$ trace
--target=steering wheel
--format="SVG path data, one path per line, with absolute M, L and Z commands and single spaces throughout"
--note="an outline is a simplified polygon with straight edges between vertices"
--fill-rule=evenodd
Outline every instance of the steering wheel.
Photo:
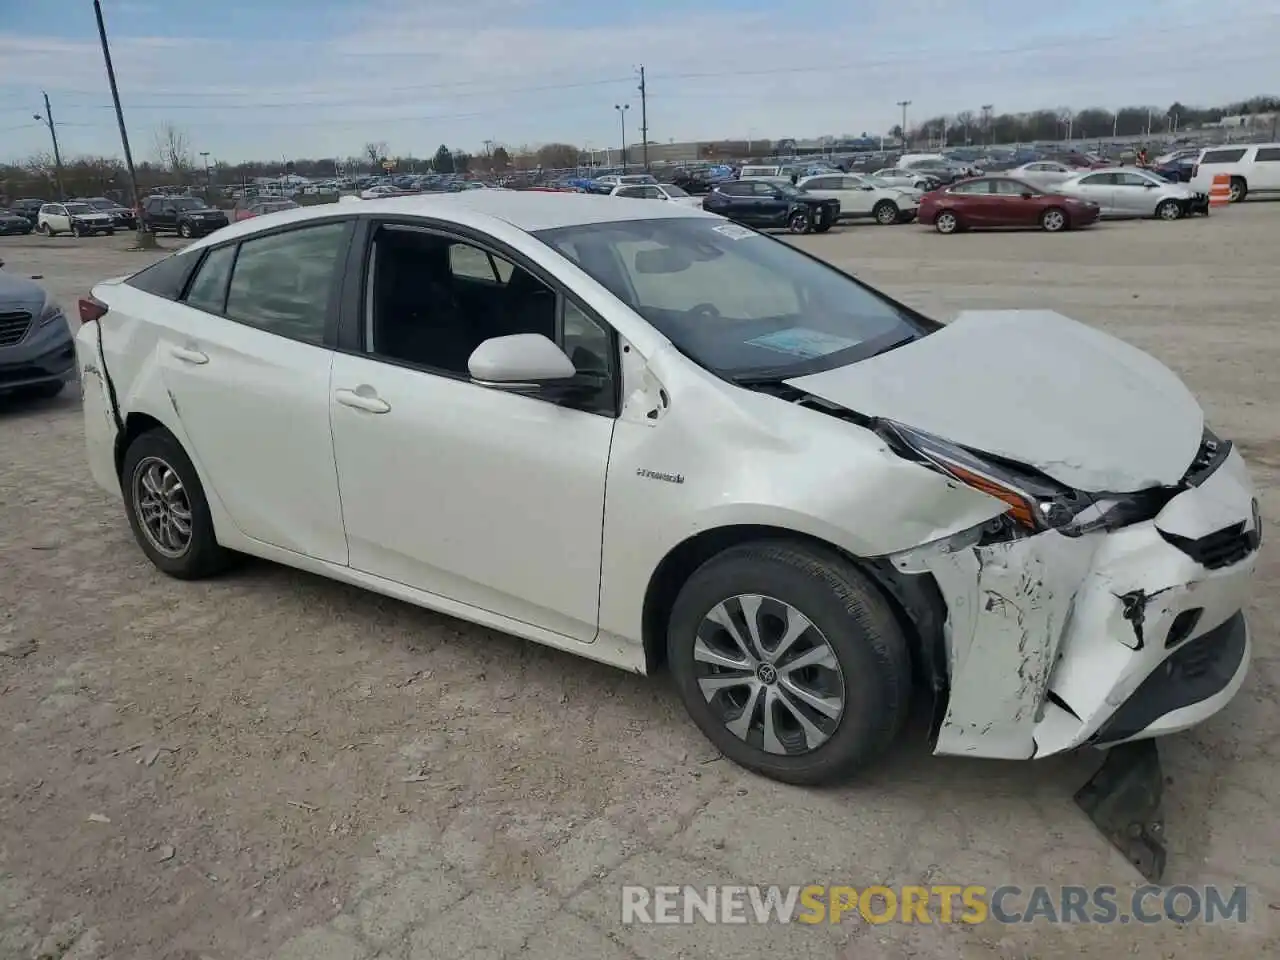
M 688 314 L 698 316 L 705 316 L 709 318 L 720 318 L 721 314 L 717 307 L 713 304 L 705 302 L 696 305 L 688 310 Z

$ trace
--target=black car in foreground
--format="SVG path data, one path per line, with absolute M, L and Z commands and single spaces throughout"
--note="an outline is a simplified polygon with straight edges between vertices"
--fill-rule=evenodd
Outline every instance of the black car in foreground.
M 93 197 L 82 200 L 96 210 L 110 214 L 114 221 L 116 229 L 125 230 L 136 230 L 138 225 L 136 215 L 134 211 L 113 200 L 103 197 Z
M 23 214 L 17 210 L 0 210 L 0 236 L 7 235 L 21 235 L 30 233 L 33 229 L 32 221 Z
M 147 198 L 142 208 L 142 226 L 149 232 L 172 231 L 185 238 L 202 236 L 228 225 L 229 221 L 226 212 L 209 206 L 197 197 L 156 195 Z
M 40 285 L 0 269 L 0 397 L 14 393 L 51 397 L 59 393 L 67 382 L 75 377 L 75 351 L 70 326 L 61 309 Z
M 703 209 L 749 226 L 758 227 L 784 227 L 793 233 L 826 232 L 838 220 L 840 205 L 837 200 L 817 198 L 789 184 L 762 179 L 747 179 L 719 184 L 703 199 Z

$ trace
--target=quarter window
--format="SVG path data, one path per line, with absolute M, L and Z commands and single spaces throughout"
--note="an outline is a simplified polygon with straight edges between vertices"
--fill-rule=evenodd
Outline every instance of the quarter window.
M 1246 152 L 1246 148 L 1239 148 L 1235 149 L 1223 149 L 1206 151 L 1203 158 L 1200 162 L 1202 165 L 1207 164 L 1222 164 L 1239 162 L 1244 156 Z
M 1261 162 L 1275 162 L 1280 161 L 1280 147 L 1266 147 L 1257 149 L 1256 157 L 1256 161 Z
M 236 246 L 230 245 L 213 249 L 205 257 L 193 281 L 185 299 L 188 306 L 208 312 L 218 314 L 223 313 L 226 301 L 227 287 L 235 259 Z
M 347 223 L 338 222 L 293 230 L 243 242 L 240 246 L 228 291 L 225 314 L 230 318 L 265 331 L 312 344 L 323 344 L 327 315 L 335 278 L 346 247 Z

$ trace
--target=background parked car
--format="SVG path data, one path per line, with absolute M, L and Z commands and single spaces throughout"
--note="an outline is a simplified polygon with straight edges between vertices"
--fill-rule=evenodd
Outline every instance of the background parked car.
M 839 202 L 839 219 L 873 218 L 879 223 L 885 225 L 904 222 L 914 219 L 921 193 L 913 188 L 906 187 L 900 188 L 856 174 L 825 174 L 801 179 L 796 186 L 809 194 Z
M 11 393 L 28 393 L 39 396 L 55 396 L 75 373 L 75 351 L 70 327 L 61 309 L 39 284 L 0 269 L 0 395 Z
M 1266 195 L 1280 193 L 1280 143 L 1209 148 L 1201 152 L 1196 164 L 1191 183 L 1196 192 L 1209 193 L 1214 175 L 1227 174 L 1230 179 L 1230 199 L 1233 203 L 1242 201 L 1250 194 Z
M 40 199 L 26 198 L 15 201 L 11 207 L 12 212 L 18 213 L 26 218 L 34 229 L 38 220 L 38 215 L 41 208 L 47 201 Z
M 78 237 L 100 234 L 114 235 L 115 225 L 114 218 L 109 214 L 101 212 L 83 201 L 70 201 L 65 203 L 47 203 L 41 207 L 37 221 L 36 230 L 50 237 L 69 232 Z
M 617 197 L 658 200 L 671 202 L 677 205 L 702 209 L 702 200 L 690 195 L 679 187 L 672 184 L 652 183 L 654 184 L 624 184 L 614 187 L 609 195 Z
M 1209 213 L 1209 197 L 1205 194 L 1198 194 L 1187 184 L 1168 181 L 1151 172 L 1136 168 L 1119 168 L 1108 170 L 1099 170 L 1073 177 L 1055 187 L 1057 193 L 1098 204 L 1101 217 L 1154 217 L 1166 220 L 1175 220 L 1193 213 Z
M 921 223 L 933 225 L 939 233 L 949 234 L 977 227 L 1024 227 L 1039 226 L 1047 232 L 1057 232 L 1090 224 L 1098 219 L 1101 209 L 1096 203 L 1042 191 L 1028 183 L 1002 175 L 969 180 L 928 193 L 921 200 L 918 216 Z
M 173 231 L 185 238 L 201 236 L 228 225 L 228 218 L 224 211 L 210 207 L 201 199 L 194 197 L 177 197 L 158 195 L 147 198 L 142 209 L 142 225 L 148 232 Z
M 1 210 L 0 215 L 0 235 L 27 234 L 33 230 L 33 224 L 25 215 L 15 210 Z
M 237 207 L 234 213 L 234 219 L 238 221 L 252 218 L 270 213 L 293 209 L 300 207 L 295 201 L 273 199 L 271 200 L 262 200 L 253 202 L 244 207 Z
M 103 197 L 90 197 L 83 200 L 97 211 L 108 214 L 114 219 L 116 229 L 127 230 L 136 230 L 138 225 L 137 217 L 134 211 L 113 200 Z
M 901 168 L 883 168 L 872 174 L 876 180 L 884 182 L 896 187 L 906 187 L 926 192 L 937 188 L 942 185 L 938 179 L 929 174 L 913 170 Z
M 1017 179 L 1031 184 L 1042 190 L 1048 190 L 1076 175 L 1077 171 L 1071 167 L 1059 162 L 1042 160 L 1023 164 L 1007 171 L 1008 175 Z
M 742 223 L 758 227 L 785 227 L 793 233 L 826 232 L 838 219 L 840 207 L 838 202 L 813 196 L 789 184 L 762 179 L 731 182 L 719 185 L 703 199 L 703 209 Z

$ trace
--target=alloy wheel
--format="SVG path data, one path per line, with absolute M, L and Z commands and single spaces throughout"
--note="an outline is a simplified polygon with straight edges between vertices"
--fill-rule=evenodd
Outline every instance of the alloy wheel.
M 1044 229 L 1050 232 L 1056 232 L 1062 230 L 1066 224 L 1066 220 L 1064 214 L 1057 210 L 1049 210 L 1044 216 L 1042 222 Z
M 1161 219 L 1168 220 L 1176 220 L 1180 218 L 1181 214 L 1181 209 L 1174 201 L 1165 201 L 1159 208 L 1158 213 Z
M 807 754 L 821 747 L 836 730 L 845 711 L 845 683 L 835 650 L 819 629 L 797 608 L 765 595 L 745 594 L 726 599 L 709 611 L 701 622 L 693 649 L 695 681 L 713 713 L 731 733 L 751 746 L 771 754 L 793 756 Z
M 955 215 L 949 212 L 945 212 L 938 215 L 935 221 L 935 226 L 938 232 L 945 234 L 954 233 L 958 225 Z
M 897 210 L 891 205 L 886 203 L 880 207 L 877 216 L 877 221 L 883 225 L 893 224 L 897 218 Z
M 187 492 L 178 474 L 169 464 L 157 457 L 145 457 L 135 468 L 131 485 L 135 510 L 141 528 L 151 546 L 166 557 L 175 558 L 181 557 L 190 549 L 192 540 L 192 512 Z
M 1237 179 L 1230 182 L 1229 191 L 1229 202 L 1235 203 L 1240 201 L 1243 197 L 1244 193 L 1243 185 Z
M 809 218 L 805 213 L 799 212 L 792 216 L 788 226 L 792 233 L 800 234 L 807 233 L 809 229 Z

